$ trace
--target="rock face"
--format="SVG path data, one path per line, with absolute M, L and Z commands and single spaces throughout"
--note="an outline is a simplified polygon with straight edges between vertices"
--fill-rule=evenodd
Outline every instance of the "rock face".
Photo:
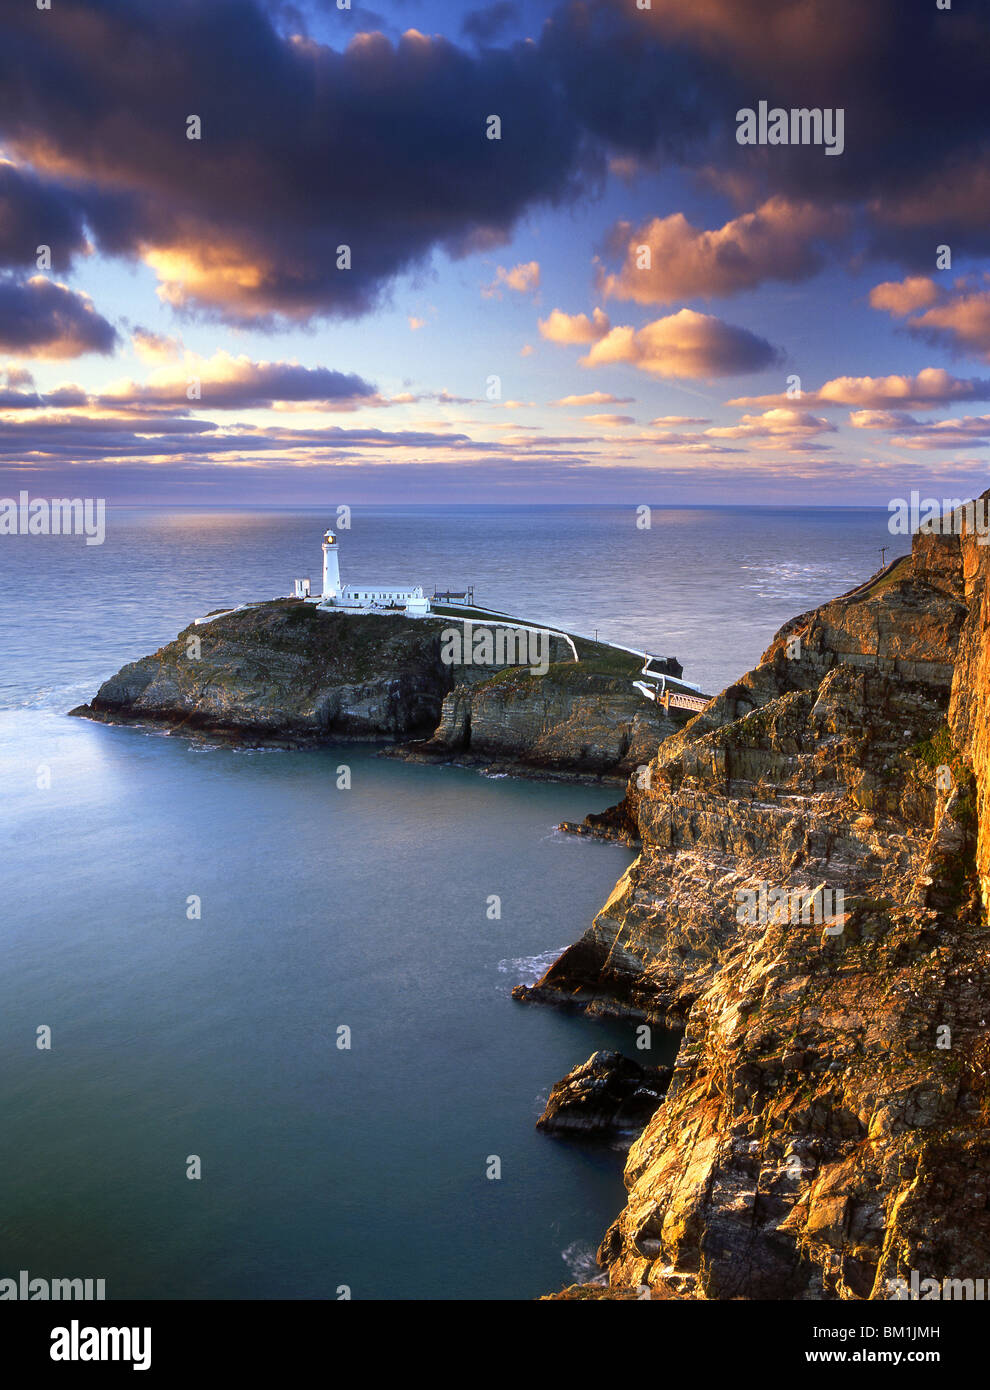
M 660 1298 L 885 1299 L 901 1278 L 990 1275 L 990 941 L 986 909 L 990 864 L 990 773 L 988 553 L 971 535 L 916 537 L 913 553 L 858 590 L 786 624 L 755 668 L 662 744 L 645 778 L 633 778 L 614 820 L 637 823 L 643 849 L 589 929 L 524 997 L 687 1025 L 669 1092 L 628 1155 L 626 1204 L 598 1254 L 617 1297 L 645 1284 Z
M 91 703 L 72 712 L 113 722 L 157 722 L 184 729 L 301 741 L 335 738 L 403 738 L 435 726 L 444 696 L 453 683 L 452 668 L 441 663 L 439 624 L 397 617 L 369 617 L 327 613 L 295 600 L 277 600 L 188 627 L 159 652 L 127 666 L 103 685 Z M 191 653 L 189 643 L 199 638 L 201 654 Z
M 440 721 L 431 739 L 416 751 L 427 760 L 457 760 L 491 766 L 524 762 L 530 767 L 552 773 L 567 772 L 611 778 L 621 783 L 638 767 L 647 765 L 660 741 L 686 724 L 687 714 L 677 710 L 666 713 L 661 706 L 648 702 L 631 684 L 640 663 L 630 659 L 622 676 L 603 673 L 582 662 L 579 666 L 562 663 L 543 676 L 510 669 L 478 683 L 460 684 L 444 698 Z
M 597 1051 L 554 1086 L 537 1127 L 550 1134 L 609 1141 L 630 1139 L 640 1132 L 659 1106 L 670 1080 L 671 1067 L 645 1068 L 620 1053 L 612 1051 Z

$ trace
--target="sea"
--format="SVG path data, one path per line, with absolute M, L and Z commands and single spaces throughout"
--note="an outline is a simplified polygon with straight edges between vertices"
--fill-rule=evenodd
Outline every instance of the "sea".
M 381 759 L 370 744 L 297 751 L 248 750 L 65 717 L 123 664 L 154 651 L 206 611 L 291 592 L 295 577 L 320 578 L 323 529 L 338 531 L 342 579 L 473 590 L 481 605 L 682 661 L 685 678 L 712 694 L 755 664 L 782 622 L 856 585 L 909 545 L 889 536 L 883 509 L 635 508 L 380 506 L 354 509 L 343 527 L 335 510 L 110 509 L 102 546 L 72 536 L 0 538 L 0 751 L 3 959 L 0 975 L 0 1277 L 103 1278 L 111 1299 L 525 1300 L 596 1275 L 595 1248 L 623 1204 L 622 1151 L 550 1139 L 534 1129 L 552 1084 L 598 1048 L 615 1048 L 650 1064 L 673 1059 L 677 1036 L 513 1002 L 512 986 L 533 980 L 590 922 L 633 857 L 626 848 L 564 836 L 554 827 L 614 803 L 615 788 L 548 783 Z

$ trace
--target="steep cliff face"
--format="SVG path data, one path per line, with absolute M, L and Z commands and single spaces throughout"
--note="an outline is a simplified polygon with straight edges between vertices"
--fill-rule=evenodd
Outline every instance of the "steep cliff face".
M 990 908 L 990 750 L 990 550 L 969 533 L 962 537 L 961 547 L 964 593 L 967 606 L 967 615 L 960 641 L 949 714 L 952 738 L 969 760 L 976 777 L 976 810 L 977 830 L 976 863 L 984 909 Z
M 522 762 L 531 768 L 551 773 L 569 772 L 613 779 L 620 784 L 654 755 L 658 742 L 687 723 L 687 714 L 676 710 L 666 714 L 662 707 L 648 701 L 631 685 L 640 663 L 628 661 L 629 670 L 620 677 L 594 670 L 594 665 L 558 663 L 542 676 L 523 671 L 506 671 L 475 684 L 459 684 L 444 700 L 440 721 L 432 738 L 418 751 L 428 759 L 457 759 L 492 766 Z
M 687 1024 L 668 1096 L 629 1153 L 627 1204 L 599 1252 L 615 1293 L 646 1284 L 657 1298 L 884 1298 L 897 1277 L 985 1276 L 990 1270 L 990 1013 L 986 918 L 978 892 L 976 864 L 986 884 L 988 847 L 983 815 L 988 758 L 986 552 L 967 538 L 927 536 L 881 578 L 785 626 L 757 666 L 660 747 L 645 778 L 631 781 L 620 816 L 637 822 L 643 849 L 588 932 L 523 996 Z

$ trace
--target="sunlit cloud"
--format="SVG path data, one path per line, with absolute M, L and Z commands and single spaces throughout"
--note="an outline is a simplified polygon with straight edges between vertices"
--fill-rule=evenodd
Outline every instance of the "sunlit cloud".
M 654 376 L 705 380 L 716 377 L 758 371 L 780 361 L 780 353 L 769 342 L 745 329 L 730 325 L 713 316 L 682 308 L 678 313 L 653 322 L 638 330 L 628 327 L 615 327 L 597 341 L 580 363 L 588 368 L 624 362 Z
M 867 409 L 901 408 L 906 409 L 926 409 L 956 402 L 990 399 L 990 379 L 960 379 L 941 368 L 928 367 L 913 375 L 890 375 L 885 377 L 847 376 L 833 378 L 816 390 L 800 392 L 800 403 L 807 407 L 848 406 Z M 731 406 L 744 407 L 791 408 L 796 402 L 785 393 L 772 395 L 734 398 L 726 403 Z
M 487 298 L 499 295 L 503 289 L 520 294 L 534 294 L 540 287 L 540 265 L 535 259 L 526 263 L 518 264 L 510 269 L 498 265 L 494 281 L 482 288 L 482 292 Z
M 595 308 L 591 317 L 584 313 L 570 315 L 558 309 L 554 309 L 547 319 L 538 321 L 538 327 L 542 336 L 549 341 L 563 345 L 585 345 L 605 336 L 611 327 L 608 317 L 600 308 Z
M 806 279 L 818 272 L 824 263 L 823 243 L 835 243 L 847 232 L 850 219 L 847 211 L 774 197 L 754 211 L 742 215 L 711 231 L 694 227 L 680 211 L 635 227 L 627 222 L 618 223 L 608 238 L 614 254 L 622 255 L 621 269 L 615 274 L 599 268 L 598 287 L 602 296 L 648 304 L 666 304 L 687 298 L 728 296 L 754 288 L 768 280 L 795 281 Z

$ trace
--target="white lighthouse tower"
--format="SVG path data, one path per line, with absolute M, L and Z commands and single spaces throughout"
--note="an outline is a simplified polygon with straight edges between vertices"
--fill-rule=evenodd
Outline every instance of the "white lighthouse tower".
M 340 579 L 337 540 L 332 530 L 328 529 L 325 533 L 322 546 L 323 552 L 323 585 L 322 596 L 323 600 L 332 599 L 338 599 L 340 595 Z

